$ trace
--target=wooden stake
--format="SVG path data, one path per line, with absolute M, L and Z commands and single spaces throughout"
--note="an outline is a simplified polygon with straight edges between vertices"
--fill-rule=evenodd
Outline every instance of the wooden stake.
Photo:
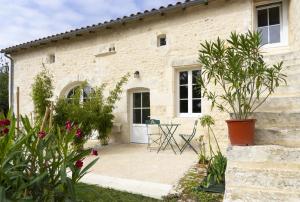
M 53 102 L 51 102 L 50 109 L 50 113 L 49 124 L 49 128 L 53 127 L 52 126 L 53 118 Z
M 19 132 L 20 126 L 20 110 L 19 112 L 20 107 L 19 109 L 20 102 L 19 93 L 20 95 L 19 88 L 18 86 L 17 89 L 17 93 L 16 91 L 17 95 L 16 98 L 17 96 L 17 132 Z
M 46 110 L 43 120 L 40 130 L 41 131 L 43 131 L 45 127 L 46 122 L 49 115 L 50 111 L 49 107 L 46 107 Z

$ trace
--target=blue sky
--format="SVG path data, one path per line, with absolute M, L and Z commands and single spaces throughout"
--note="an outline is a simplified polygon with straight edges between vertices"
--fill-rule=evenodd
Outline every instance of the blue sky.
M 120 17 L 148 9 L 156 8 L 177 2 L 177 0 L 0 0 L 0 25 L 1 29 L 0 34 L 0 49 L 46 36 L 89 25 Z

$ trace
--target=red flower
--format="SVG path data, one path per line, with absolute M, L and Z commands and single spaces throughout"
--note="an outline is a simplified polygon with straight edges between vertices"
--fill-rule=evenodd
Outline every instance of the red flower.
M 8 128 L 5 128 L 1 131 L 5 134 L 8 134 L 9 130 Z
M 0 128 L 2 126 L 6 126 L 10 125 L 10 120 L 6 119 L 2 120 L 0 120 Z
M 41 130 L 38 134 L 38 136 L 41 140 L 42 139 L 46 136 L 46 132 L 42 131 Z
M 96 149 L 92 149 L 92 153 L 91 151 L 92 155 L 98 156 L 98 151 Z
M 81 129 L 78 128 L 76 131 L 76 136 L 77 138 L 81 138 L 82 137 L 82 133 Z
M 70 131 L 72 129 L 72 125 L 70 121 L 67 121 L 65 125 L 67 131 Z
M 81 169 L 83 165 L 83 161 L 81 160 L 77 160 L 75 164 L 75 166 L 79 169 Z

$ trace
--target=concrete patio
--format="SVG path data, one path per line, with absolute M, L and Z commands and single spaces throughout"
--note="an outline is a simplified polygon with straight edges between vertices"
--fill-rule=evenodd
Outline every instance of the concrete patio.
M 125 144 L 111 145 L 103 147 L 97 147 L 96 142 L 89 142 L 87 146 L 90 147 L 98 148 L 99 158 L 98 162 L 92 167 L 91 172 L 83 178 L 83 181 L 88 183 L 97 184 L 104 187 L 109 187 L 114 189 L 126 191 L 156 198 L 160 198 L 164 195 L 168 194 L 172 187 L 197 160 L 197 156 L 193 151 L 188 148 L 180 156 L 179 152 L 176 156 L 171 149 L 168 149 L 159 153 L 147 150 L 147 145 L 141 144 Z M 85 164 L 95 158 L 94 156 L 91 156 L 85 160 Z

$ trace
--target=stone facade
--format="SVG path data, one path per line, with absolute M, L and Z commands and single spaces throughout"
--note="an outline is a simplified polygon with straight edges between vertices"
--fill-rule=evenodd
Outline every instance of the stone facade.
M 107 83 L 107 91 L 112 88 L 120 78 L 128 72 L 132 75 L 136 71 L 140 71 L 140 78 L 136 79 L 132 76 L 126 85 L 122 98 L 117 104 L 114 121 L 121 124 L 121 133 L 114 133 L 112 139 L 117 142 L 130 142 L 131 127 L 130 102 L 130 96 L 134 89 L 150 89 L 151 117 L 160 119 L 166 122 L 172 119 L 173 122 L 181 123 L 178 132 L 188 132 L 192 130 L 193 121 L 199 117 L 182 118 L 178 116 L 177 101 L 177 74 L 179 70 L 195 68 L 201 68 L 197 61 L 200 43 L 206 40 L 214 40 L 218 37 L 227 38 L 232 31 L 243 32 L 253 29 L 254 25 L 255 3 L 265 2 L 270 3 L 271 1 L 231 0 L 211 0 L 207 5 L 201 4 L 181 9 L 177 9 L 165 15 L 148 17 L 138 22 L 128 23 L 99 32 L 84 35 L 75 39 L 68 39 L 40 47 L 18 52 L 12 55 L 15 61 L 14 80 L 14 90 L 18 85 L 20 89 L 20 109 L 22 114 L 28 114 L 33 111 L 33 106 L 30 91 L 34 76 L 41 71 L 43 63 L 54 76 L 55 98 L 65 95 L 69 90 L 80 82 L 86 80 L 92 86 Z M 289 54 L 299 49 L 299 24 L 296 20 L 300 18 L 298 10 L 300 3 L 295 0 L 289 0 L 288 5 L 289 17 L 288 25 L 289 41 L 288 46 L 269 48 L 265 49 L 266 55 L 276 55 L 283 52 Z M 228 118 L 228 114 L 223 114 L 218 111 L 211 111 L 209 102 L 202 99 L 202 114 L 211 114 L 216 120 L 215 130 L 224 151 L 228 144 L 226 125 L 224 120 Z M 157 47 L 157 37 L 161 34 L 165 34 L 167 38 L 167 46 Z M 54 64 L 47 64 L 47 58 L 50 54 L 55 54 L 56 60 Z M 103 49 L 114 45 L 115 51 L 103 55 Z M 199 126 L 199 134 L 203 134 L 203 129 Z

